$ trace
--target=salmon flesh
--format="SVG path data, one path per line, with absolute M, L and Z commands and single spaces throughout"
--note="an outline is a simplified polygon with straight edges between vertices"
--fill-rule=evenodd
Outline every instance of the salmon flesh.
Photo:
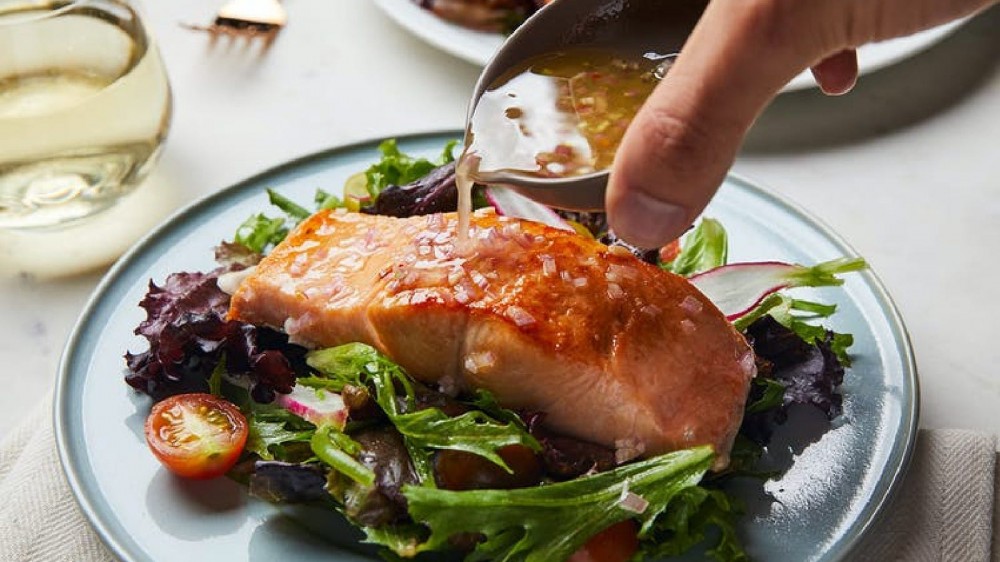
M 282 329 L 293 341 L 316 349 L 361 341 L 383 352 L 415 378 L 450 391 L 477 388 L 488 390 L 507 408 L 545 413 L 545 426 L 560 433 L 615 448 L 621 458 L 652 455 L 709 443 L 717 451 L 716 469 L 724 467 L 741 419 L 755 363 L 751 347 L 709 300 L 684 279 L 638 260 L 630 253 L 569 232 L 480 210 L 472 216 L 468 239 L 459 240 L 455 213 L 399 218 L 322 211 L 305 220 L 242 281 L 232 298 L 229 318 Z

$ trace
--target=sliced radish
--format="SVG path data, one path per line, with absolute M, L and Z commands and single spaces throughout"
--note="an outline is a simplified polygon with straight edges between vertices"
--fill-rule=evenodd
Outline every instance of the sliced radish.
M 867 268 L 865 261 L 860 258 L 839 258 L 810 267 L 780 262 L 752 262 L 729 264 L 693 276 L 688 280 L 711 300 L 732 322 L 750 312 L 767 296 L 783 289 L 794 287 L 815 287 L 840 285 L 844 282 L 836 275 Z
M 486 197 L 500 215 L 539 222 L 555 228 L 571 231 L 576 230 L 550 208 L 534 201 L 508 188 L 491 186 L 487 188 L 485 192 Z
M 278 394 L 275 400 L 275 404 L 304 419 L 319 427 L 328 426 L 341 429 L 345 426 L 348 415 L 348 410 L 340 394 L 331 391 L 296 385 L 289 394 Z

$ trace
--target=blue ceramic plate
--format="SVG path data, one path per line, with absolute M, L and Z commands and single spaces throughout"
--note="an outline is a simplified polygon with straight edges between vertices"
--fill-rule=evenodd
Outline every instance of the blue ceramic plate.
M 58 444 L 67 478 L 84 512 L 111 550 L 126 561 L 182 560 L 186 562 L 264 560 L 344 562 L 375 559 L 356 544 L 357 535 L 334 514 L 305 510 L 284 510 L 250 498 L 240 486 L 225 479 L 208 482 L 181 481 L 165 472 L 146 448 L 142 424 L 151 404 L 123 383 L 123 353 L 145 349 L 144 341 L 132 333 L 145 314 L 137 306 L 151 279 L 159 283 L 171 272 L 212 269 L 212 248 L 223 239 L 231 239 L 235 229 L 249 214 L 269 210 L 264 189 L 270 187 L 301 201 L 310 201 L 316 187 L 338 189 L 349 175 L 364 168 L 377 158 L 375 142 L 335 149 L 286 164 L 216 194 L 181 211 L 132 249 L 104 279 L 78 324 L 64 354 L 58 380 L 55 413 Z M 883 507 L 904 471 L 914 438 L 917 416 L 917 383 L 912 355 L 902 322 L 882 286 L 871 272 L 850 275 L 843 287 L 803 291 L 801 295 L 839 304 L 832 328 L 855 334 L 855 361 L 844 382 L 844 414 L 823 434 L 825 420 L 804 411 L 778 433 L 771 460 L 791 466 L 780 480 L 733 489 L 749 506 L 739 528 L 748 549 L 756 560 L 824 561 L 845 559 Z M 843 241 L 801 210 L 744 180 L 730 176 L 706 214 L 721 219 L 730 233 L 732 261 L 775 259 L 809 264 L 854 253 Z M 399 142 L 405 151 L 432 156 L 457 132 L 404 138 Z

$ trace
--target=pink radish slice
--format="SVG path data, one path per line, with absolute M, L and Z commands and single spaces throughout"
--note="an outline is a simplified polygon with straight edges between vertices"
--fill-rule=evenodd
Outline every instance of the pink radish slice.
M 571 231 L 575 230 L 554 211 L 548 207 L 538 203 L 508 188 L 491 186 L 487 188 L 485 192 L 486 198 L 495 208 L 498 214 L 505 216 L 535 221 L 556 228 Z
M 748 262 L 725 265 L 693 276 L 688 280 L 704 294 L 732 321 L 738 319 L 756 308 L 767 296 L 783 289 L 794 287 L 814 287 L 840 285 L 843 281 L 836 274 L 864 269 L 867 265 L 862 258 L 840 258 L 809 267 L 781 262 Z
M 290 394 L 277 394 L 275 404 L 319 427 L 329 426 L 342 430 L 345 425 L 348 415 L 348 410 L 341 396 L 334 392 L 296 385 Z

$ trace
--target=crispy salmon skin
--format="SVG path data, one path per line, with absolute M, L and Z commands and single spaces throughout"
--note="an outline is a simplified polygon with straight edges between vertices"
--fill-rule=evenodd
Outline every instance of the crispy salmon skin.
M 353 213 L 320 212 L 303 221 L 239 286 L 231 301 L 230 318 L 280 328 L 305 346 L 324 347 L 359 341 L 374 346 L 420 380 L 438 384 L 444 389 L 481 388 L 492 392 L 505 407 L 545 413 L 545 425 L 564 434 L 616 448 L 621 458 L 660 453 L 710 443 L 719 454 L 715 468 L 724 467 L 741 418 L 755 362 L 750 347 L 713 304 L 684 279 L 575 233 L 480 211 L 473 215 L 467 240 L 459 240 L 455 214 L 418 216 L 402 219 Z

